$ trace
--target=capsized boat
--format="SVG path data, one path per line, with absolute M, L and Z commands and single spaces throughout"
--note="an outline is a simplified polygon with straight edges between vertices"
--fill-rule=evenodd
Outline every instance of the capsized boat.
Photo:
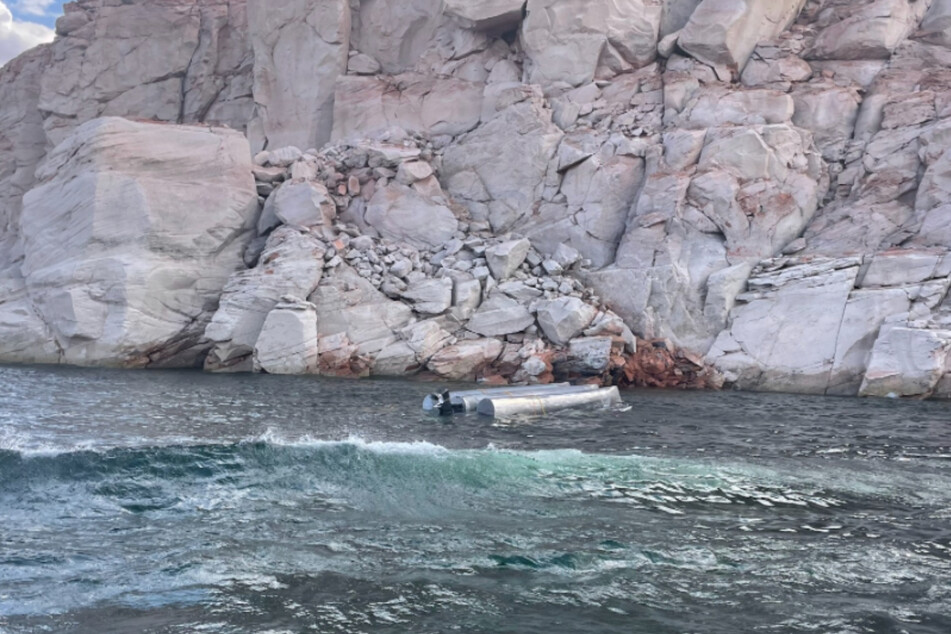
M 504 418 L 521 415 L 540 415 L 564 409 L 588 407 L 607 407 L 622 403 L 617 387 L 600 388 L 596 385 L 572 385 L 568 383 L 545 385 L 509 387 L 456 391 L 445 391 L 428 395 L 423 400 L 423 410 L 444 415 L 458 413 L 477 412 L 482 415 Z

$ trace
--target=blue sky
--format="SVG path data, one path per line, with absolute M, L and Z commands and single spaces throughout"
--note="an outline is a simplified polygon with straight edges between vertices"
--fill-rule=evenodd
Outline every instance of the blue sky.
M 0 0 L 0 66 L 25 50 L 43 42 L 53 40 L 53 29 L 57 17 L 62 14 L 63 3 L 58 0 Z
M 65 3 L 54 0 L 3 0 L 13 15 L 15 20 L 38 22 L 50 28 L 54 27 L 56 19 L 62 14 L 62 8 Z

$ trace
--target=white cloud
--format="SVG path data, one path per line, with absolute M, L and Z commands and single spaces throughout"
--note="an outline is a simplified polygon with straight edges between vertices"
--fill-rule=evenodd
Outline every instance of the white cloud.
M 54 36 L 54 31 L 46 26 L 31 22 L 16 20 L 4 2 L 0 1 L 0 66 L 24 51 L 39 44 L 52 41 Z M 44 0 L 40 0 L 35 4 L 41 4 Z
M 47 15 L 50 7 L 54 4 L 56 0 L 19 0 L 13 4 L 21 12 L 32 15 L 41 16 Z

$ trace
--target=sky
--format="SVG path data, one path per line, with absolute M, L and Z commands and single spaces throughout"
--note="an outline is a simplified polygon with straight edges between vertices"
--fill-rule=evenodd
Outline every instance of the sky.
M 53 29 L 57 17 L 61 15 L 64 2 L 57 0 L 0 0 L 0 66 L 22 52 L 38 44 L 53 40 Z

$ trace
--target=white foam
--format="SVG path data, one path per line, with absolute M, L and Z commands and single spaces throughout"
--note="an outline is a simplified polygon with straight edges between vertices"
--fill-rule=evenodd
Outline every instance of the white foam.
M 295 438 L 290 438 L 269 427 L 265 432 L 243 442 L 261 442 L 277 446 L 288 447 L 311 448 L 352 446 L 362 450 L 380 454 L 434 455 L 443 456 L 451 452 L 448 448 L 425 441 L 400 442 L 386 441 L 369 441 L 357 435 L 351 435 L 345 440 L 334 440 L 318 439 L 306 434 Z

